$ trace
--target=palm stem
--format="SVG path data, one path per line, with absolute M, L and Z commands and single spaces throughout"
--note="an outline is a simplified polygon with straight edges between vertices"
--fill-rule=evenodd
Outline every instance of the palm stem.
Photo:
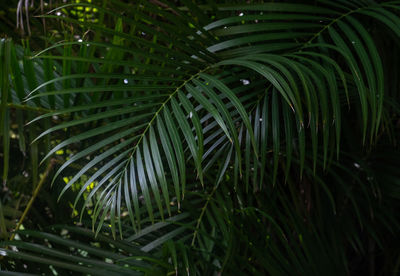
M 17 104 L 13 103 L 7 103 L 7 107 L 10 108 L 22 110 L 29 111 L 33 111 L 39 113 L 47 113 L 56 112 L 53 110 L 47 109 L 45 108 L 32 106 L 26 105 Z
M 48 165 L 42 177 L 33 193 L 31 198 L 28 203 L 21 217 L 18 222 L 14 232 L 12 234 L 10 238 L 10 242 L 11 241 L 15 238 L 16 232 L 17 231 L 18 231 L 24 220 L 31 208 L 40 190 L 48 176 L 53 167 L 56 161 L 52 160 L 51 160 Z

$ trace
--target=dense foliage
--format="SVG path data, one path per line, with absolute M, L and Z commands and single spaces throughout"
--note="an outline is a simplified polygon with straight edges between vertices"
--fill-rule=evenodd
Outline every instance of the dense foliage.
M 54 275 L 269 275 L 397 275 L 400 268 L 400 153 L 397 143 L 399 137 L 400 39 L 400 1 L 345 0 L 291 1 L 194 1 L 142 0 L 64 1 L 53 6 L 21 0 L 17 4 L 17 19 L 0 12 L 2 34 L 10 38 L 0 40 L 0 128 L 3 189 L 0 199 L 0 275 L 19 275 L 23 273 Z M 11 20 L 17 20 L 25 29 L 22 41 L 6 32 Z

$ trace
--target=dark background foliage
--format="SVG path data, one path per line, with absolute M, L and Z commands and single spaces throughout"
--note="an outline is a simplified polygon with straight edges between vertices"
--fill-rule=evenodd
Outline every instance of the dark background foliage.
M 82 1 L 44 3 L 36 0 L 29 9 L 29 22 L 24 18 L 24 32 L 16 28 L 18 1 L 0 4 L 0 33 L 11 40 L 1 40 L 1 157 L 3 186 L 0 200 L 1 246 L 0 275 L 42 274 L 47 275 L 217 275 L 397 275 L 400 267 L 400 176 L 399 127 L 400 1 L 188 1 Z

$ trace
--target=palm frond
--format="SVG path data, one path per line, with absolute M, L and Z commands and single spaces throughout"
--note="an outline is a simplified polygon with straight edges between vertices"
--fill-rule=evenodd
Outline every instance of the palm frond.
M 208 275 L 215 273 L 233 273 L 283 275 L 366 274 L 361 261 L 367 259 L 387 264 L 382 274 L 399 265 L 397 256 L 382 260 L 373 254 L 383 254 L 389 236 L 398 245 L 394 232 L 400 221 L 396 213 L 398 195 L 397 150 L 379 152 L 380 146 L 388 145 L 387 134 L 395 141 L 399 113 L 396 75 L 391 77 L 392 59 L 398 61 L 398 44 L 400 32 L 399 1 L 337 1 L 323 0 L 310 4 L 285 3 L 215 4 L 196 5 L 191 1 L 181 1 L 182 7 L 171 1 L 141 1 L 134 3 L 111 0 L 102 6 L 86 3 L 76 3 L 60 6 L 44 17 L 90 31 L 75 41 L 63 41 L 35 54 L 33 60 L 25 58 L 23 64 L 30 90 L 29 94 L 15 83 L 16 95 L 21 99 L 51 111 L 31 120 L 31 126 L 57 116 L 59 124 L 47 127 L 35 140 L 52 137 L 57 143 L 47 150 L 42 163 L 59 151 L 69 149 L 71 153 L 55 174 L 54 183 L 74 165 L 79 167 L 60 192 L 60 197 L 84 179 L 74 203 L 74 210 L 82 201 L 81 220 L 86 206 L 90 205 L 92 229 L 98 237 L 105 233 L 125 241 L 117 246 L 134 243 L 143 259 L 159 265 L 169 272 Z M 79 7 L 97 9 L 100 19 L 80 20 L 67 16 L 68 10 Z M 34 78 L 32 63 L 41 64 L 40 82 Z M 74 261 L 71 256 L 59 255 L 62 260 Z M 91 269 L 91 263 L 80 258 L 86 268 Z M 14 246 L 24 248 L 25 242 L 15 242 Z M 8 249 L 7 254 L 19 255 Z
M 37 269 L 48 274 L 69 272 L 102 275 L 143 275 L 143 272 L 151 271 L 151 275 L 160 275 L 163 269 L 170 268 L 169 263 L 163 263 L 161 260 L 157 263 L 152 263 L 153 257 L 140 250 L 139 247 L 122 241 L 117 242 L 106 236 L 98 235 L 95 240 L 92 231 L 81 228 L 65 226 L 54 226 L 51 233 L 26 230 L 17 232 L 21 240 L 17 241 L 3 242 L 1 246 L 6 246 L 10 248 L 18 248 L 18 252 L 11 249 L 2 249 L 0 255 L 16 259 L 16 261 L 25 263 L 25 272 L 35 273 Z M 31 265 L 35 263 L 43 264 L 41 266 Z M 135 259 L 140 255 L 142 259 Z M 1 273 L 7 275 L 6 271 Z
M 271 113 L 272 123 L 270 127 L 261 126 L 265 131 L 272 130 L 272 148 L 275 180 L 282 146 L 280 140 L 285 136 L 287 167 L 289 171 L 293 152 L 292 141 L 298 140 L 296 148 L 303 168 L 307 136 L 311 136 L 314 160 L 317 153 L 318 138 L 322 130 L 322 145 L 325 165 L 334 144 L 338 155 L 340 150 L 341 124 L 341 100 L 359 94 L 359 101 L 349 103 L 361 112 L 364 141 L 369 130 L 371 142 L 378 131 L 382 114 L 383 84 L 382 62 L 373 38 L 360 22 L 364 15 L 377 19 L 398 34 L 398 29 L 378 15 L 383 12 L 395 21 L 396 15 L 383 5 L 364 4 L 355 8 L 324 1 L 321 7 L 294 4 L 272 3 L 245 6 L 241 5 L 217 6 L 225 16 L 203 28 L 196 22 L 187 21 L 186 13 L 169 3 L 170 11 L 160 9 L 150 3 L 134 8 L 134 14 L 141 19 L 135 22 L 127 13 L 121 16 L 110 9 L 88 4 L 82 5 L 98 9 L 116 23 L 114 30 L 92 22 L 79 22 L 82 26 L 91 28 L 110 38 L 108 43 L 86 42 L 68 42 L 53 46 L 45 51 L 66 47 L 77 47 L 77 53 L 86 52 L 86 56 L 56 56 L 40 53 L 38 57 L 77 62 L 81 64 L 91 63 L 97 75 L 107 74 L 98 83 L 89 86 L 50 91 L 39 94 L 34 92 L 30 98 L 61 96 L 71 99 L 79 97 L 83 108 L 56 110 L 57 114 L 71 115 L 74 119 L 47 130 L 40 137 L 61 129 L 83 126 L 88 130 L 67 139 L 48 153 L 47 157 L 67 146 L 90 138 L 93 144 L 74 155 L 61 167 L 56 176 L 70 164 L 86 157 L 90 160 L 65 188 L 71 187 L 79 177 L 95 167 L 102 170 L 89 180 L 99 183 L 95 190 L 104 190 L 94 219 L 109 212 L 121 213 L 121 205 L 111 207 L 116 196 L 124 198 L 126 203 L 139 194 L 143 195 L 150 217 L 154 216 L 150 201 L 155 200 L 158 210 L 163 214 L 164 206 L 168 206 L 171 193 L 165 173 L 172 176 L 175 196 L 179 204 L 185 193 L 185 177 L 188 167 L 182 160 L 188 159 L 194 167 L 199 182 L 203 184 L 203 156 L 207 151 L 207 124 L 223 131 L 214 140 L 233 145 L 232 157 L 236 157 L 235 167 L 241 178 L 243 165 L 242 146 L 246 143 L 239 141 L 238 123 L 243 123 L 251 145 L 246 147 L 247 175 L 250 167 L 248 156 L 251 151 L 257 156 L 256 138 L 249 116 L 259 100 L 272 94 Z M 241 96 L 250 92 L 251 87 L 242 89 L 239 84 L 230 82 L 235 70 L 243 70 L 268 86 L 247 100 L 248 104 L 241 101 Z M 75 80 L 85 84 L 91 74 L 76 74 L 55 79 L 41 86 L 48 87 L 54 83 Z M 271 40 L 278 40 L 279 52 L 271 54 Z M 167 34 L 179 29 L 179 39 L 171 41 Z M 156 26 L 149 16 L 157 10 L 157 23 L 163 17 L 162 23 Z M 291 50 L 283 47 L 285 39 L 297 44 Z M 104 46 L 111 49 L 103 59 L 101 55 Z M 285 122 L 283 130 L 277 123 L 281 115 Z M 108 135 L 94 143 L 92 139 L 104 133 Z M 89 103 L 82 99 L 93 93 L 94 97 Z M 117 76 L 116 72 L 130 72 L 127 77 Z M 261 159 L 265 167 L 266 151 L 262 150 Z M 71 4 L 57 9 L 63 9 L 82 4 Z M 74 19 L 63 17 L 66 22 L 75 23 Z M 177 20 L 171 21 L 171 13 L 176 13 Z M 235 55 L 227 55 L 225 51 L 236 51 Z M 254 35 L 263 40 L 248 40 Z M 132 208 L 128 208 L 130 216 L 134 217 Z M 257 47 L 253 49 L 237 52 L 248 47 Z M 127 32 L 123 30 L 122 25 L 132 30 Z M 141 46 L 140 51 L 136 51 L 134 45 Z M 268 147 L 267 143 L 261 139 L 261 144 Z M 168 156 L 167 167 L 163 156 Z M 155 71 L 158 77 L 152 81 Z M 223 71 L 232 73 L 222 76 Z M 83 51 L 87 46 L 93 50 Z M 205 18 L 200 14 L 194 18 Z M 280 105 L 278 98 L 284 99 Z M 231 16 L 240 11 L 240 15 Z

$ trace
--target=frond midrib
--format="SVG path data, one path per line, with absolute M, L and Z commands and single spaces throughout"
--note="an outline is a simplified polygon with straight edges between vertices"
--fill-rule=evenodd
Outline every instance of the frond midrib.
M 161 105 L 152 117 L 146 127 L 143 131 L 135 145 L 130 153 L 123 170 L 124 173 L 127 169 L 129 163 L 133 158 L 133 157 L 141 143 L 143 139 L 146 135 L 153 123 L 158 117 L 162 110 L 164 109 L 165 105 L 169 103 L 169 102 L 177 93 L 179 91 L 189 82 L 200 75 L 200 74 L 205 72 L 214 66 L 210 65 L 205 68 L 199 71 L 188 79 L 186 80 L 173 91 Z
M 348 11 L 348 12 L 343 14 L 336 18 L 335 18 L 326 25 L 318 32 L 306 42 L 303 45 L 299 50 L 305 49 L 304 48 L 308 45 L 309 45 L 325 31 L 331 26 L 335 24 L 339 21 L 348 16 L 352 14 L 371 7 L 371 4 L 369 5 Z

